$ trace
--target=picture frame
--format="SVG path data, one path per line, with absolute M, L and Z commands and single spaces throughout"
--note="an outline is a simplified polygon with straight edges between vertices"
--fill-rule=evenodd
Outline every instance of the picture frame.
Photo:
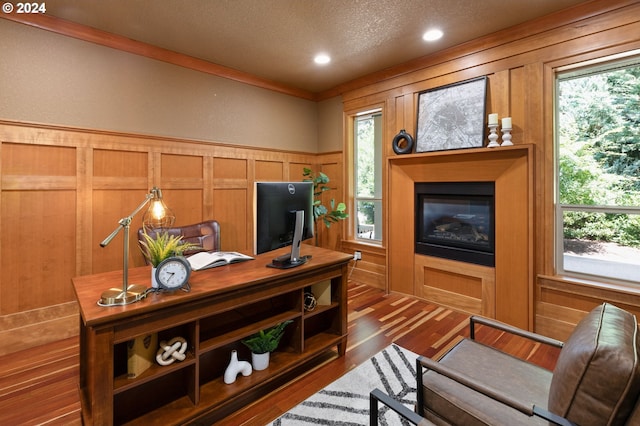
M 416 152 L 424 152 L 484 147 L 486 104 L 487 77 L 483 76 L 468 80 L 423 91 L 418 94 L 418 107 L 416 133 Z

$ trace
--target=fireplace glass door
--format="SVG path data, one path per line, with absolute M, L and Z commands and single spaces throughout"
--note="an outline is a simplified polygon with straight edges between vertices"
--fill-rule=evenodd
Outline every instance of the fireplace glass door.
M 494 266 L 494 184 L 486 182 L 470 182 L 456 183 L 447 182 L 445 183 L 426 183 L 416 184 L 416 252 L 419 253 L 490 266 Z

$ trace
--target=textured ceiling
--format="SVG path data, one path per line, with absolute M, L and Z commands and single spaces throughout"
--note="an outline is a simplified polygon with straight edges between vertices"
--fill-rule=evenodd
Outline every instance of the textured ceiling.
M 46 0 L 47 14 L 202 59 L 293 87 L 314 92 L 321 92 L 370 73 L 382 70 L 579 3 L 584 0 L 108 0 Z M 433 26 L 444 30 L 444 38 L 434 43 L 427 43 L 421 40 L 422 33 Z M 323 67 L 313 64 L 313 56 L 320 51 L 330 54 L 333 62 Z

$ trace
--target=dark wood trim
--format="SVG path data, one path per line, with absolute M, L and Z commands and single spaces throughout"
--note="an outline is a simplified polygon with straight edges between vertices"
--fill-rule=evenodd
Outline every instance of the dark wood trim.
M 405 80 L 393 81 L 399 77 L 427 68 L 472 56 L 524 38 L 530 38 L 535 35 L 542 34 L 556 28 L 574 24 L 579 27 L 579 22 L 603 14 L 632 5 L 637 2 L 633 0 L 594 0 L 579 4 L 573 7 L 556 12 L 452 47 L 379 71 L 345 83 L 333 88 L 317 94 L 316 100 L 320 101 L 360 89 L 376 86 L 380 87 L 379 91 L 390 90 L 408 86 Z
M 53 16 L 32 14 L 2 14 L 1 18 L 104 46 L 150 58 L 262 88 L 313 101 L 326 100 L 354 90 L 380 83 L 439 63 L 443 63 L 498 46 L 522 37 L 522 34 L 538 34 L 560 26 L 569 25 L 605 13 L 634 4 L 635 0 L 593 0 L 575 6 L 477 39 L 370 74 L 319 93 L 314 93 L 258 77 L 254 75 L 131 39 L 104 31 L 58 18 Z
M 305 99 L 315 101 L 317 97 L 313 93 L 249 74 L 244 72 L 162 48 L 90 27 L 47 15 L 35 14 L 14 14 L 2 14 L 0 17 L 12 21 L 92 43 L 157 60 L 228 79 L 277 92 Z

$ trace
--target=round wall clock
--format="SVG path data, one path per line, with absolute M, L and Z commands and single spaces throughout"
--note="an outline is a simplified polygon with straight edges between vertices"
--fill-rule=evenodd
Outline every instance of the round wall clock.
M 174 291 L 172 290 L 182 289 L 189 290 L 188 282 L 191 272 L 191 268 L 189 262 L 183 257 L 175 256 L 166 259 L 159 263 L 156 269 L 155 275 L 159 288 Z

